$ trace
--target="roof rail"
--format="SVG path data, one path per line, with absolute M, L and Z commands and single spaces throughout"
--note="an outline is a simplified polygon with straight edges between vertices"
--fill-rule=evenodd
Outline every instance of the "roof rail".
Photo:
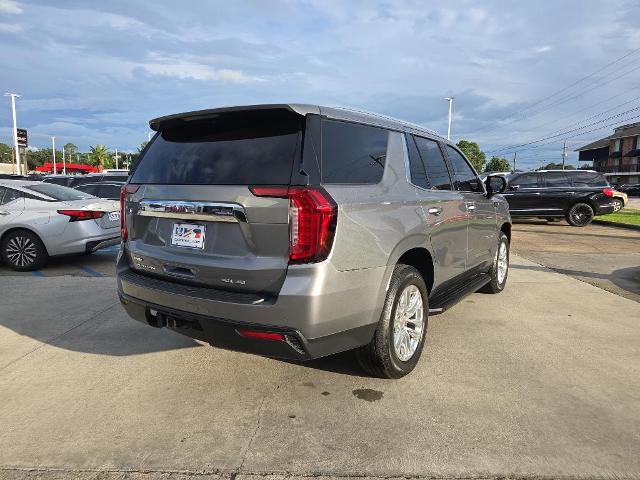
M 427 131 L 435 135 L 442 137 L 442 136 L 434 130 L 420 125 L 409 122 L 390 116 L 359 109 L 351 107 L 337 106 L 330 106 L 330 108 L 357 113 L 390 121 L 398 123 L 406 127 Z

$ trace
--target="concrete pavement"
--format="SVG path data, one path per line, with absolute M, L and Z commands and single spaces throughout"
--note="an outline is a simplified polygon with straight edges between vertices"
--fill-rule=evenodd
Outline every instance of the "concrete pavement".
M 500 295 L 474 294 L 445 314 L 431 317 L 426 347 L 416 371 L 398 382 L 364 377 L 349 353 L 301 365 L 215 349 L 165 330 L 156 330 L 129 320 L 117 302 L 112 278 L 58 278 L 1 277 L 1 292 L 0 329 L 0 478 L 190 478 L 201 475 L 211 478 L 244 478 L 271 473 L 299 476 L 445 477 L 496 476 L 640 477 L 640 304 L 513 256 L 508 288 Z

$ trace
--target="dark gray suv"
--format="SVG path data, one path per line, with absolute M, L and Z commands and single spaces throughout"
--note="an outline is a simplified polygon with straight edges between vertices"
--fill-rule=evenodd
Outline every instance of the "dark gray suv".
M 381 116 L 343 109 L 290 104 L 223 108 L 166 116 L 149 122 L 157 133 L 144 151 L 121 195 L 122 246 L 118 259 L 117 271 L 120 300 L 131 317 L 154 327 L 166 327 L 216 346 L 293 360 L 311 359 L 355 348 L 362 366 L 375 375 L 397 379 L 414 369 L 425 342 L 428 315 L 444 311 L 466 295 L 479 290 L 495 293 L 502 291 L 507 279 L 511 225 L 506 200 L 483 183 L 455 145 L 423 128 Z

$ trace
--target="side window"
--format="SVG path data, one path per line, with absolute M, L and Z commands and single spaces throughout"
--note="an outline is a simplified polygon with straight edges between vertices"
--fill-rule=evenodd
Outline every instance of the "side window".
M 455 190 L 473 192 L 479 192 L 478 187 L 480 183 L 474 171 L 461 154 L 451 146 L 447 145 L 447 151 L 449 159 L 449 165 L 451 167 Z M 472 181 L 476 182 L 475 187 Z
M 6 189 L 5 187 L 0 187 L 0 205 L 4 204 L 3 203 L 3 197 L 5 193 Z
M 560 172 L 549 172 L 542 175 L 542 178 L 546 187 L 564 187 L 569 185 L 569 182 L 564 173 Z
M 375 184 L 381 181 L 384 171 L 388 138 L 389 133 L 386 129 L 332 120 L 324 120 L 322 130 L 322 183 L 362 184 Z
M 595 172 L 579 172 L 571 176 L 571 185 L 578 187 L 605 187 L 608 185 L 606 180 L 603 175 Z
M 426 189 L 430 188 L 423 163 L 415 143 L 414 138 L 410 135 L 405 135 L 408 150 L 410 173 L 411 181 L 413 184 Z
M 4 195 L 2 195 L 2 199 L 0 202 L 2 205 L 6 204 L 23 197 L 22 192 L 9 188 L 5 188 Z
M 517 186 L 521 188 L 535 188 L 539 187 L 538 174 L 532 173 L 524 174 L 517 177 L 510 182 L 512 186 Z
M 430 188 L 441 190 L 451 190 L 451 181 L 445 161 L 437 142 L 420 137 L 414 137 L 424 164 L 428 181 Z

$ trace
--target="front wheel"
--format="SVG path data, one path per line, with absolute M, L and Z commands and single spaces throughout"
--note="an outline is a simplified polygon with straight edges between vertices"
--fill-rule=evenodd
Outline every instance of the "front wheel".
M 612 202 L 612 205 L 613 207 L 615 213 L 623 208 L 623 202 L 622 200 L 618 198 L 614 198 Z
M 428 297 L 426 285 L 419 271 L 410 265 L 398 264 L 394 269 L 387 294 L 383 311 L 373 338 L 369 344 L 357 350 L 357 357 L 360 364 L 368 373 L 379 377 L 396 379 L 405 376 L 414 369 L 420 357 L 425 341 L 428 316 Z
M 44 245 L 37 235 L 27 230 L 17 230 L 6 235 L 2 242 L 1 249 L 2 259 L 8 266 L 17 271 L 28 271 L 40 269 L 46 264 L 48 257 L 46 249 Z
M 576 227 L 582 227 L 586 226 L 590 224 L 594 217 L 594 212 L 591 206 L 585 203 L 577 203 L 571 206 L 566 215 L 566 219 L 569 224 Z
M 509 241 L 506 235 L 502 232 L 500 232 L 497 251 L 491 271 L 490 270 L 491 281 L 481 288 L 479 291 L 485 293 L 496 294 L 502 292 L 506 285 L 508 275 L 509 261 Z

